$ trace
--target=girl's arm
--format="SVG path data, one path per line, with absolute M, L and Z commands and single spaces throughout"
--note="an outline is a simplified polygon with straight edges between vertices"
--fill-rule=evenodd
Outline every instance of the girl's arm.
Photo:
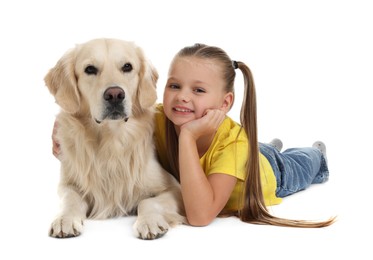
M 179 164 L 181 188 L 186 214 L 189 224 L 196 226 L 201 226 L 208 225 L 220 212 L 226 204 L 235 186 L 237 179 L 232 176 L 217 173 L 206 176 L 200 164 L 197 146 L 197 141 L 199 137 L 214 133 L 224 119 L 225 115 L 222 111 L 214 110 L 207 112 L 206 116 L 198 120 L 193 121 L 182 126 L 179 136 Z
M 57 121 L 54 122 L 54 123 L 52 135 L 52 150 L 53 154 L 57 159 L 61 151 L 59 142 L 58 141 L 56 137 L 56 136 L 58 125 Z

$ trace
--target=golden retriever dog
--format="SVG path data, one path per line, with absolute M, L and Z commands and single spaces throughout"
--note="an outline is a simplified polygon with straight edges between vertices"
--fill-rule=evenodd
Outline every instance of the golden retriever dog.
M 83 229 L 83 223 L 86 218 L 101 219 L 138 214 L 133 227 L 136 236 L 143 239 L 155 239 L 166 233 L 170 227 L 185 222 L 180 187 L 177 181 L 161 167 L 156 158 L 153 142 L 153 117 L 155 112 L 157 72 L 144 56 L 142 49 L 133 43 L 116 39 L 95 39 L 79 45 L 67 52 L 45 76 L 45 83 L 61 109 L 56 118 L 57 129 L 56 138 L 60 142 L 61 152 L 59 157 L 61 164 L 59 191 L 62 204 L 60 212 L 51 225 L 49 236 L 60 238 L 79 236 Z

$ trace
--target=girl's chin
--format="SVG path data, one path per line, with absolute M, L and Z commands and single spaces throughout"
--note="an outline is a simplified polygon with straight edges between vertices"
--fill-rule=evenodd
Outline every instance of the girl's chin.
M 180 127 L 185 124 L 193 120 L 174 120 L 172 121 L 173 123 L 176 127 Z
M 172 113 L 167 114 L 166 115 L 171 121 L 175 126 L 180 127 L 185 124 L 192 121 L 197 119 L 195 113 L 183 114 L 179 114 L 171 112 Z

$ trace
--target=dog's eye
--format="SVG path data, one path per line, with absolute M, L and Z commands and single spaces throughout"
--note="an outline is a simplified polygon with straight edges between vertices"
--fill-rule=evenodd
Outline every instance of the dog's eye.
M 122 66 L 122 71 L 124 72 L 128 72 L 132 71 L 133 68 L 131 64 L 129 63 L 127 63 Z
M 98 70 L 95 66 L 91 65 L 87 66 L 85 69 L 85 73 L 89 75 L 97 75 L 98 71 Z

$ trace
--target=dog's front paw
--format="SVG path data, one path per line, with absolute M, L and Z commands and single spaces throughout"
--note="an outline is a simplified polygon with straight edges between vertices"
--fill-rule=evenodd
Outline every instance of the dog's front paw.
M 83 229 L 83 219 L 82 219 L 78 217 L 65 216 L 61 216 L 61 217 L 56 218 L 51 225 L 50 229 L 49 234 L 51 237 L 60 238 L 66 238 L 75 237 L 80 235 Z
M 169 230 L 170 226 L 163 216 L 161 215 L 157 215 L 153 214 L 155 215 L 141 216 L 137 217 L 137 219 L 133 227 L 135 235 L 139 238 L 146 240 L 150 240 L 159 238 L 163 236 Z

